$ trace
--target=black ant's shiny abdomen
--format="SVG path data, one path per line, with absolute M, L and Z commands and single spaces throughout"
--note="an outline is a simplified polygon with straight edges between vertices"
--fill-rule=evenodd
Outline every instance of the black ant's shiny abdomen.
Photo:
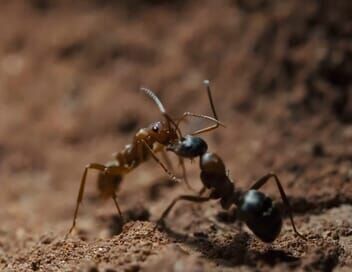
M 187 136 L 183 137 L 177 142 L 173 144 L 170 144 L 167 148 L 168 151 L 172 151 L 178 155 L 179 156 L 185 158 L 195 158 L 202 155 L 207 151 L 208 147 L 206 143 L 202 138 L 190 135 L 185 135 Z
M 244 221 L 247 225 L 253 232 L 256 235 L 264 242 L 273 242 L 279 234 L 281 230 L 282 226 L 282 218 L 281 214 L 279 210 L 269 197 L 262 193 L 256 190 L 250 190 L 246 192 L 240 200 L 239 207 L 239 218 Z

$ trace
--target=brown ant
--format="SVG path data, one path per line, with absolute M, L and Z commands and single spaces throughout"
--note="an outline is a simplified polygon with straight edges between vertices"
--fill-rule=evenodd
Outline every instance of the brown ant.
M 100 172 L 97 179 L 98 189 L 101 195 L 107 198 L 112 197 L 119 215 L 122 220 L 122 214 L 116 198 L 116 192 L 122 180 L 123 176 L 134 170 L 137 166 L 146 161 L 151 157 L 159 164 L 172 180 L 179 181 L 159 159 L 156 155 L 157 152 L 163 152 L 166 157 L 165 149 L 173 150 L 175 145 L 180 142 L 184 142 L 184 149 L 178 153 L 179 161 L 182 167 L 183 173 L 183 178 L 188 186 L 184 163 L 184 158 L 189 158 L 199 156 L 198 151 L 203 149 L 197 144 L 205 145 L 203 142 L 199 142 L 189 141 L 193 136 L 216 129 L 223 124 L 218 121 L 215 112 L 210 88 L 209 87 L 209 81 L 203 81 L 207 87 L 208 98 L 215 118 L 204 115 L 186 112 L 176 121 L 169 116 L 159 98 L 150 90 L 145 88 L 141 88 L 157 105 L 165 120 L 152 123 L 148 128 L 141 128 L 135 135 L 132 143 L 125 146 L 123 150 L 114 154 L 114 160 L 105 164 L 95 163 L 90 163 L 85 168 L 81 180 L 72 225 L 68 233 L 70 235 L 76 224 L 76 220 L 80 204 L 83 197 L 87 174 L 89 169 L 94 169 Z M 214 125 L 201 129 L 183 137 L 179 127 L 180 122 L 190 116 L 209 120 L 215 123 Z M 166 163 L 170 165 L 167 156 Z
M 272 199 L 263 193 L 258 191 L 269 179 L 274 177 L 282 199 L 287 209 L 294 232 L 301 238 L 305 240 L 307 239 L 298 232 L 295 226 L 290 205 L 287 197 L 277 175 L 272 173 L 268 173 L 259 179 L 252 185 L 248 191 L 244 192 L 237 191 L 233 183 L 230 179 L 226 170 L 224 162 L 217 154 L 204 151 L 200 156 L 200 166 L 201 172 L 200 177 L 204 187 L 209 190 L 208 196 L 181 195 L 174 199 L 163 213 L 158 221 L 158 225 L 162 223 L 173 207 L 178 201 L 183 200 L 200 203 L 216 199 L 220 199 L 220 203 L 223 209 L 229 209 L 233 203 L 238 207 L 237 211 L 238 219 L 246 223 L 251 231 L 264 242 L 273 242 L 280 233 L 282 225 L 282 216 L 277 206 L 273 203 Z

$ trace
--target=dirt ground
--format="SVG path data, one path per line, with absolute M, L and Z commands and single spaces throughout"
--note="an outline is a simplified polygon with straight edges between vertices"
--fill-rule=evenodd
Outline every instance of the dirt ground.
M 0 0 L 0 7 L 0 241 L 0 271 L 7 271 L 258 271 L 351 271 L 352 261 L 352 1 L 255 0 L 183 1 L 141 0 L 124 1 L 102 0 L 60 1 L 40 0 Z M 210 150 L 218 153 L 224 160 L 236 187 L 245 190 L 258 178 L 271 171 L 278 173 L 291 203 L 297 228 L 309 239 L 305 242 L 294 235 L 286 213 L 282 233 L 273 244 L 265 244 L 237 222 L 232 210 L 224 212 L 217 201 L 201 204 L 179 203 L 167 219 L 165 228 L 154 230 L 156 221 L 170 201 L 179 194 L 192 193 L 184 185 L 172 182 L 154 161 L 147 162 L 125 177 L 118 192 L 118 199 L 126 221 L 123 228 L 112 201 L 102 201 L 98 196 L 94 171 L 90 172 L 75 231 L 65 240 L 65 236 L 71 224 L 80 180 L 85 164 L 92 162 L 104 163 L 131 141 L 137 130 L 163 118 L 150 100 L 138 90 L 141 85 L 156 91 L 171 116 L 179 116 L 186 111 L 211 114 L 203 84 L 203 79 L 210 79 L 219 117 L 227 126 L 204 135 Z M 187 171 L 192 187 L 201 189 L 198 162 L 187 161 Z M 193 119 L 181 128 L 186 133 L 205 126 L 206 122 Z M 263 190 L 281 204 L 280 196 L 274 183 L 268 183 Z M 171 156 L 177 174 L 181 174 L 175 155 Z

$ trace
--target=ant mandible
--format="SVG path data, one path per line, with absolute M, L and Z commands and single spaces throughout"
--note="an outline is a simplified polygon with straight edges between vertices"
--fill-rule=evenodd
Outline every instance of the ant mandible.
M 269 173 L 260 178 L 252 185 L 248 191 L 244 192 L 235 189 L 234 183 L 230 179 L 223 160 L 216 153 L 207 152 L 207 146 L 205 141 L 199 137 L 190 136 L 176 142 L 166 149 L 173 152 L 180 156 L 185 156 L 189 153 L 189 149 L 192 149 L 192 155 L 198 154 L 199 158 L 199 165 L 201 170 L 200 177 L 204 188 L 200 191 L 198 196 L 194 195 L 181 195 L 174 199 L 165 210 L 160 218 L 157 222 L 157 225 L 161 224 L 174 206 L 178 201 L 182 200 L 201 203 L 207 201 L 220 199 L 220 203 L 223 209 L 228 209 L 234 204 L 238 207 L 238 219 L 246 223 L 251 231 L 264 242 L 273 242 L 281 232 L 282 224 L 282 216 L 277 206 L 273 202 L 271 198 L 258 190 L 272 178 L 274 179 L 279 190 L 282 199 L 287 209 L 294 232 L 301 238 L 307 240 L 304 236 L 298 232 L 295 226 L 292 214 L 292 210 L 285 192 L 277 175 L 273 173 Z M 217 116 L 214 105 L 212 105 L 214 117 L 217 121 Z M 208 195 L 203 197 L 202 194 L 208 189 L 209 191 Z
M 166 156 L 165 150 L 172 150 L 176 143 L 181 142 L 190 143 L 183 152 L 178 154 L 179 161 L 183 171 L 183 178 L 189 187 L 186 175 L 184 163 L 184 158 L 190 158 L 198 156 L 199 144 L 203 145 L 203 142 L 189 141 L 195 135 L 210 131 L 224 125 L 217 120 L 215 112 L 210 88 L 209 87 L 209 80 L 203 81 L 207 87 L 208 98 L 215 118 L 205 115 L 186 112 L 176 122 L 169 116 L 159 98 L 150 90 L 145 88 L 140 89 L 149 96 L 158 107 L 165 119 L 164 121 L 155 122 L 146 128 L 141 128 L 135 135 L 132 143 L 125 146 L 121 151 L 114 154 L 114 159 L 105 164 L 95 163 L 88 164 L 85 168 L 81 180 L 72 225 L 67 235 L 71 233 L 75 226 L 79 208 L 81 202 L 83 197 L 86 180 L 89 169 L 94 169 L 100 172 L 97 179 L 98 189 L 101 195 L 106 198 L 112 198 L 121 219 L 122 219 L 122 214 L 116 198 L 116 192 L 124 176 L 136 168 L 137 166 L 146 161 L 151 157 L 159 164 L 172 180 L 179 181 L 163 163 L 159 159 L 156 155 L 157 152 L 162 152 Z M 180 123 L 188 117 L 196 117 L 206 119 L 216 123 L 211 126 L 196 131 L 183 137 L 179 127 Z M 167 157 L 165 163 L 169 164 Z

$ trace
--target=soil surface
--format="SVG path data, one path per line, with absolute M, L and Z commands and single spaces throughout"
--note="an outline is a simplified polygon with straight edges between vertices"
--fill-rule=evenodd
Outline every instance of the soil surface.
M 352 1 L 255 0 L 183 1 L 141 0 L 123 1 L 101 0 L 62 1 L 36 0 L 1 0 L 0 5 L 0 209 L 0 271 L 217 271 L 351 271 L 352 263 Z M 212 115 L 203 83 L 204 79 L 211 79 L 214 100 L 220 120 L 227 126 L 203 135 L 209 147 L 223 158 L 236 187 L 245 190 L 258 178 L 269 172 L 275 172 L 279 176 L 291 203 L 297 228 L 306 236 L 307 242 L 295 236 L 285 210 L 283 231 L 272 244 L 265 244 L 236 220 L 234 208 L 224 212 L 217 200 L 201 204 L 179 202 L 165 222 L 165 228 L 155 228 L 155 222 L 172 199 L 181 194 L 195 194 L 184 185 L 169 180 L 161 168 L 153 161 L 148 161 L 124 177 L 117 195 L 126 222 L 123 226 L 111 200 L 102 200 L 97 192 L 96 173 L 90 171 L 75 231 L 65 240 L 65 236 L 71 224 L 81 176 L 87 163 L 110 161 L 112 154 L 131 142 L 138 129 L 162 118 L 156 106 L 138 90 L 141 85 L 155 90 L 171 116 L 180 116 L 187 111 Z M 185 161 L 191 186 L 198 191 L 201 187 L 198 162 Z M 262 190 L 283 206 L 276 184 L 271 180 Z M 181 127 L 184 134 L 206 126 L 207 122 L 192 119 Z M 171 155 L 175 173 L 181 175 L 176 155 Z

